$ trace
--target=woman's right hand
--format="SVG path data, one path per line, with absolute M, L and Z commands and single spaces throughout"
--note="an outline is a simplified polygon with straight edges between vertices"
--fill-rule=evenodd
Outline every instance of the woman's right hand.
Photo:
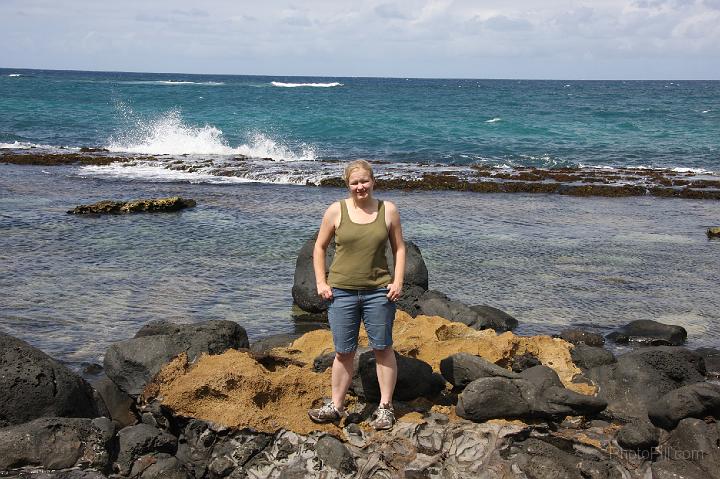
M 318 295 L 319 295 L 325 300 L 331 300 L 333 297 L 332 288 L 326 283 L 319 283 L 317 286 Z

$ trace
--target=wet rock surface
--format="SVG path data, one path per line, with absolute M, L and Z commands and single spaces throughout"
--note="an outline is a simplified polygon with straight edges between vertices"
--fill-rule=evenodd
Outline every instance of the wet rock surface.
M 92 388 L 85 380 L 55 360 L 36 348 L 21 340 L 0 332 L 0 427 L 19 424 L 41 417 L 80 417 L 91 418 L 103 415 L 106 411 L 104 403 L 96 397 Z
M 85 205 L 80 205 L 67 212 L 68 214 L 85 215 L 118 214 L 141 213 L 175 212 L 184 209 L 196 206 L 196 201 L 192 199 L 185 199 L 176 196 L 176 197 L 149 199 L 144 199 L 129 201 L 120 201 L 104 200 L 96 203 Z
M 583 345 L 595 347 L 602 347 L 605 342 L 604 338 L 599 334 L 575 328 L 562 330 L 558 337 L 575 345 L 583 344 Z
M 606 337 L 611 340 L 618 343 L 625 343 L 632 342 L 656 346 L 666 345 L 667 346 L 678 346 L 684 344 L 687 338 L 687 331 L 680 326 L 669 325 L 650 320 L 636 320 L 608 334 Z
M 80 164 L 81 165 L 106 165 L 117 162 L 122 163 L 143 158 L 137 157 L 125 157 L 83 154 L 89 152 L 71 153 L 15 153 L 7 152 L 0 155 L 0 163 L 9 163 L 23 165 L 33 165 L 54 166 Z

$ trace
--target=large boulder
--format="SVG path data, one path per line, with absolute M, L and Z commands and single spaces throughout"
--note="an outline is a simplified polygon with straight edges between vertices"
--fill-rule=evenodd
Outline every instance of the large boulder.
M 319 313 L 326 310 L 329 303 L 321 298 L 317 292 L 316 282 L 313 264 L 313 257 L 314 247 L 317 235 L 312 238 L 307 240 L 300 249 L 296 262 L 292 292 L 294 303 L 302 310 L 312 313 Z M 328 272 L 334 253 L 334 241 L 329 246 L 326 252 L 325 263 L 325 268 Z
M 652 464 L 653 477 L 660 479 L 680 478 L 691 479 L 720 479 L 720 430 L 716 422 L 706 422 L 700 419 L 688 418 L 681 421 L 662 445 L 660 460 Z
M 292 292 L 294 303 L 301 309 L 310 313 L 320 313 L 327 310 L 329 303 L 318 297 L 313 264 L 313 255 L 316 236 L 306 241 L 300 249 L 296 262 Z M 406 241 L 406 262 L 404 280 L 404 291 L 415 291 L 415 287 L 420 288 L 423 292 L 428 289 L 428 271 L 418 246 L 410 241 Z M 335 247 L 334 242 L 331 242 L 326 252 L 325 267 L 327 273 L 334 256 Z M 394 273 L 394 260 L 389 241 L 386 247 L 386 257 L 391 273 Z M 406 298 L 399 301 L 403 310 L 412 309 L 412 302 Z
M 104 470 L 110 465 L 109 444 L 114 434 L 114 427 L 108 418 L 56 418 L 40 418 L 23 424 L 11 426 L 0 429 L 0 471 L 28 466 L 49 469 L 63 469 L 77 466 L 88 467 Z
M 669 325 L 650 320 L 636 320 L 606 335 L 607 338 L 617 343 L 625 343 L 632 342 L 642 344 L 657 346 L 680 346 L 687 340 L 687 332 L 683 327 L 674 325 Z
M 420 309 L 418 303 L 421 297 L 425 294 L 426 290 L 419 286 L 415 285 L 405 285 L 403 289 L 400 297 L 396 303 L 398 309 L 406 312 L 413 317 L 416 317 L 420 313 Z
M 18 424 L 42 417 L 77 417 L 92 418 L 100 416 L 106 412 L 104 404 L 97 399 L 91 386 L 86 381 L 66 367 L 36 348 L 21 340 L 0 332 L 0 427 Z
M 401 355 L 395 351 L 396 360 L 398 365 L 398 376 L 393 398 L 402 401 L 409 401 L 421 397 L 430 397 L 440 392 L 444 387 L 445 382 L 440 375 L 433 373 L 431 366 L 423 361 L 413 358 Z M 377 377 L 375 356 L 373 351 L 361 351 L 355 355 L 355 371 L 351 386 L 352 391 L 359 397 L 369 401 L 378 401 L 380 397 L 380 389 Z
M 421 296 L 417 303 L 419 314 L 430 316 L 439 316 L 451 321 L 460 322 L 476 330 L 493 329 L 498 332 L 510 331 L 519 324 L 515 318 L 497 309 L 485 305 L 469 306 L 461 302 L 452 300 L 444 294 L 438 291 L 430 290 Z
M 618 356 L 617 362 L 592 368 L 587 371 L 587 375 L 598 387 L 598 395 L 608 401 L 607 413 L 620 420 L 629 421 L 635 418 L 647 417 L 647 406 L 665 394 L 682 386 L 703 381 L 705 370 L 702 357 L 695 352 L 679 347 L 660 346 L 637 350 Z
M 404 280 L 404 287 L 416 286 L 424 290 L 428 290 L 429 284 L 428 271 L 420 250 L 418 246 L 411 241 L 405 241 L 406 251 L 406 262 Z M 389 258 L 392 258 L 391 249 L 390 254 Z M 392 260 L 387 264 L 392 265 Z M 388 251 L 385 255 L 388 256 Z
M 701 419 L 710 416 L 720 419 L 720 385 L 704 382 L 699 382 L 674 389 L 648 405 L 648 416 L 654 425 L 670 430 L 674 428 L 681 420 L 689 417 Z
M 477 422 L 498 418 L 545 419 L 553 419 L 571 415 L 591 416 L 600 412 L 605 408 L 607 403 L 602 399 L 577 393 L 563 387 L 557 374 L 546 366 L 536 366 L 520 373 L 517 378 L 511 378 L 498 376 L 480 378 L 470 383 L 459 396 L 456 411 L 459 416 Z
M 165 322 L 154 322 L 141 329 L 134 338 L 112 344 L 105 353 L 104 366 L 107 375 L 123 391 L 131 395 L 137 395 L 141 393 L 148 382 L 169 360 L 182 353 L 186 353 L 191 361 L 197 359 L 202 353 L 219 354 L 231 348 L 235 349 L 248 348 L 249 344 L 245 330 L 234 321 L 213 321 L 191 324 L 176 324 Z

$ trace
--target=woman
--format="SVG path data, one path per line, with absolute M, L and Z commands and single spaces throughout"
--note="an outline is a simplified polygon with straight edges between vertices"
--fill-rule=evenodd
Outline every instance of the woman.
M 332 204 L 324 214 L 314 249 L 313 260 L 318 295 L 331 302 L 328 315 L 336 353 L 332 368 L 332 400 L 321 408 L 309 410 L 309 416 L 315 423 L 338 422 L 345 414 L 344 405 L 345 397 L 353 376 L 353 362 L 358 343 L 359 326 L 362 319 L 375 355 L 377 375 L 381 392 L 380 403 L 371 423 L 377 430 L 390 429 L 395 422 L 392 399 L 397 377 L 397 366 L 392 344 L 392 330 L 397 301 L 401 294 L 405 267 L 405 247 L 398 210 L 393 203 L 372 198 L 375 182 L 371 165 L 364 160 L 352 161 L 345 169 L 343 178 L 349 190 L 348 198 Z M 336 245 L 335 255 L 326 280 L 325 261 L 327 247 L 334 236 Z M 386 242 L 389 238 L 394 256 L 394 277 L 391 278 L 385 255 Z

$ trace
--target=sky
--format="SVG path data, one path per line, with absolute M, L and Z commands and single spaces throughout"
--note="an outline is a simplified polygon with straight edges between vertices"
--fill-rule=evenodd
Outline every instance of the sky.
M 337 77 L 346 76 L 452 78 L 612 79 L 720 79 L 720 0 L 605 0 L 583 1 L 559 0 L 414 0 L 392 1 L 304 0 L 300 1 L 186 0 L 113 0 L 0 0 L 0 67 L 118 71 L 277 75 Z

